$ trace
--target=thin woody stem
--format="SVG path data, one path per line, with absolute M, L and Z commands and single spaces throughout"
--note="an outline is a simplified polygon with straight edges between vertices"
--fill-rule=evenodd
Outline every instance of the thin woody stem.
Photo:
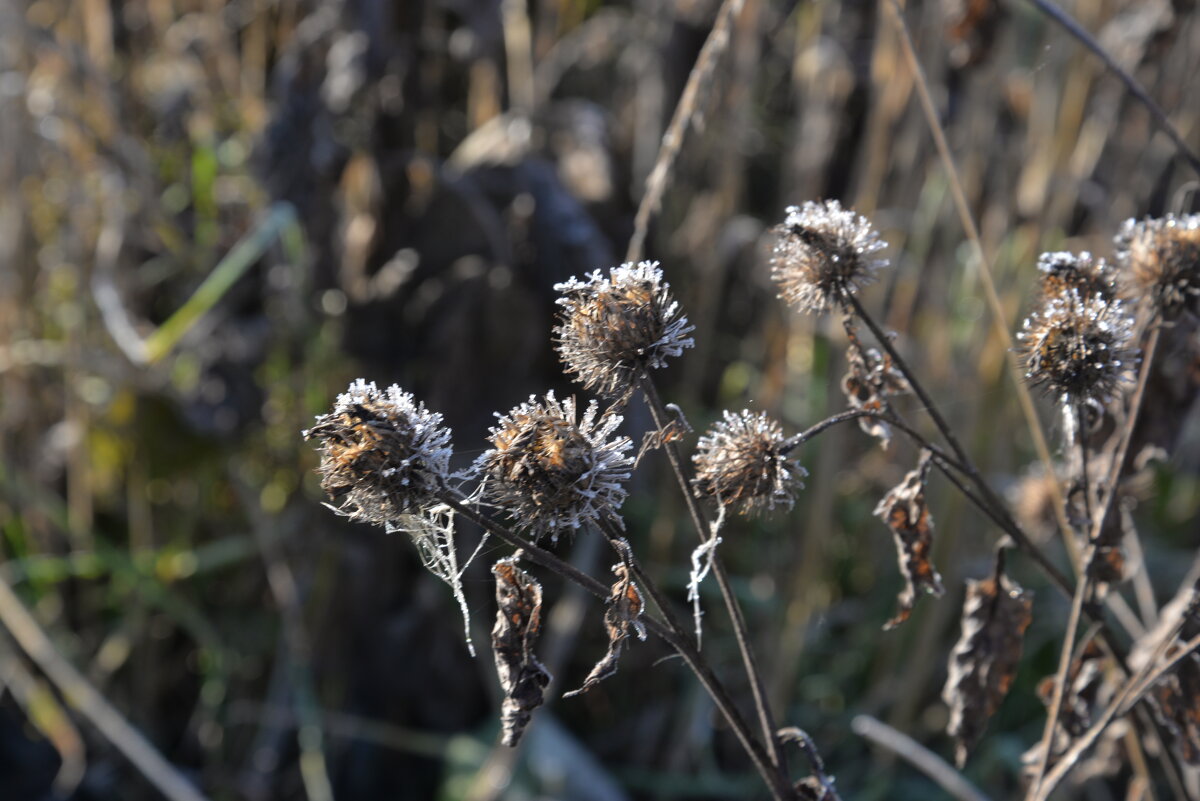
M 729 615 L 752 693 L 767 750 L 773 764 L 782 772 L 785 764 L 777 742 L 776 728 L 766 697 L 765 686 L 752 649 L 743 615 L 719 555 L 712 553 L 712 569 Z M 698 502 L 691 490 L 679 451 L 673 442 L 663 442 L 663 449 L 666 453 L 697 532 L 702 541 L 706 541 L 712 536 Z M 641 383 L 643 394 L 655 424 L 659 430 L 664 430 L 670 422 L 668 412 L 648 372 L 643 371 Z
M 663 640 L 682 657 L 723 715 L 757 770 L 770 789 L 775 801 L 794 801 L 794 793 L 786 778 L 771 761 L 761 745 L 751 734 L 749 726 L 738 710 L 723 685 L 686 637 L 678 636 L 671 626 L 646 614 L 642 619 L 648 629 Z M 530 560 L 572 581 L 602 600 L 608 600 L 609 588 L 601 582 L 465 504 L 466 498 L 456 491 L 447 488 L 438 494 L 438 499 L 456 512 L 512 547 L 521 549 Z

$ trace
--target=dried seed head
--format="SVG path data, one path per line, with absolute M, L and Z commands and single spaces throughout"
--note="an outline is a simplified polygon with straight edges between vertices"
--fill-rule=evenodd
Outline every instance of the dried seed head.
M 803 488 L 802 479 L 808 472 L 783 452 L 785 442 L 780 424 L 763 413 L 756 414 L 745 410 L 736 414 L 724 411 L 724 421 L 719 421 L 699 440 L 697 452 L 693 457 L 697 473 L 692 483 L 698 496 L 713 496 L 721 505 L 738 505 L 743 515 L 772 509 L 778 504 L 788 509 L 792 507 L 796 490 Z
M 1109 301 L 1097 296 L 1084 297 L 1074 288 L 1048 299 L 1042 308 L 1026 319 L 1023 331 L 1018 335 L 1026 366 L 1026 376 L 1034 385 L 1041 386 L 1070 405 L 1083 401 L 1107 401 L 1123 385 L 1132 380 L 1132 371 L 1137 359 L 1137 351 L 1131 346 L 1132 322 L 1119 300 Z
M 1168 215 L 1162 218 L 1128 219 L 1115 238 L 1117 261 L 1125 273 L 1130 296 L 1149 295 L 1164 316 L 1172 317 L 1185 308 L 1200 314 L 1200 213 L 1182 216 Z
M 807 202 L 802 206 L 789 206 L 784 224 L 772 229 L 778 235 L 771 261 L 771 276 L 780 288 L 781 297 L 799 311 L 820 313 L 839 304 L 843 296 L 856 293 L 859 287 L 870 282 L 877 270 L 887 265 L 887 259 L 875 257 L 885 246 L 867 218 L 842 207 L 835 199 L 823 203 Z
M 554 541 L 563 530 L 573 530 L 598 519 L 604 511 L 619 508 L 627 494 L 622 484 L 631 474 L 632 459 L 626 453 L 633 445 L 627 437 L 609 439 L 623 418 L 612 414 L 597 418 L 598 405 L 593 401 L 577 424 L 575 398 L 559 402 L 551 391 L 542 402 L 533 397 L 499 418 L 499 424 L 491 429 L 489 439 L 493 446 L 480 457 L 475 468 L 485 476 L 484 496 L 507 511 L 521 528 L 529 529 L 535 537 L 549 533 Z
M 321 462 L 322 486 L 337 505 L 338 511 L 354 519 L 382 525 L 391 525 L 403 514 L 420 510 L 436 502 L 435 494 L 448 476 L 451 451 L 451 430 L 441 426 L 443 416 L 426 410 L 423 403 L 415 403 L 412 395 L 393 385 L 380 392 L 374 383 L 359 379 L 338 397 L 332 411 L 318 417 L 313 427 L 302 433 L 305 438 L 321 441 Z
M 1039 257 L 1037 266 L 1040 273 L 1039 285 L 1043 299 L 1054 297 L 1073 289 L 1084 299 L 1095 297 L 1108 301 L 1115 299 L 1117 294 L 1115 270 L 1104 260 L 1085 251 L 1077 254 L 1068 252 L 1054 252 L 1044 253 Z
M 554 329 L 555 347 L 566 366 L 566 372 L 586 388 L 607 397 L 618 397 L 632 390 L 643 369 L 664 367 L 668 357 L 676 357 L 695 343 L 686 335 L 695 329 L 680 312 L 678 304 L 672 297 L 657 262 L 644 262 L 635 265 L 628 263 L 612 269 L 606 278 L 597 270 L 583 281 L 574 278 L 554 286 L 563 295 L 557 302 L 562 308 L 558 325 Z

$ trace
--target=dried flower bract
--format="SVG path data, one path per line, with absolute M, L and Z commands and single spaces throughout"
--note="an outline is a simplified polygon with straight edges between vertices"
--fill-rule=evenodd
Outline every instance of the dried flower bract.
M 584 281 L 574 278 L 554 286 L 563 295 L 557 302 L 562 308 L 558 325 L 553 329 L 555 347 L 566 366 L 566 372 L 586 388 L 607 397 L 620 397 L 633 390 L 643 370 L 664 367 L 669 357 L 675 357 L 694 344 L 688 335 L 694 328 L 680 312 L 678 303 L 674 301 L 657 262 L 642 262 L 636 265 L 628 263 L 612 269 L 607 277 L 597 270 Z
M 1041 309 L 1026 319 L 1023 330 L 1018 336 L 1025 359 L 1026 378 L 1069 404 L 1090 400 L 1105 401 L 1111 398 L 1118 388 L 1132 380 L 1138 352 L 1132 346 L 1132 321 L 1118 300 L 1107 300 L 1098 296 L 1083 296 L 1074 288 L 1048 299 Z
M 783 299 L 800 311 L 820 313 L 841 304 L 844 296 L 856 293 L 861 286 L 872 281 L 876 271 L 887 265 L 887 260 L 875 255 L 886 247 L 867 218 L 842 207 L 835 199 L 823 203 L 807 202 L 802 206 L 788 207 L 785 222 L 773 230 L 778 237 L 771 260 L 771 276 L 779 287 Z
M 1118 263 L 1126 273 L 1130 294 L 1136 296 L 1149 295 L 1162 313 L 1171 318 L 1185 307 L 1196 313 L 1200 312 L 1200 213 L 1182 216 L 1168 215 L 1162 218 L 1128 219 L 1114 239 Z
M 1039 286 L 1043 298 L 1053 298 L 1074 289 L 1082 299 L 1098 298 L 1105 301 L 1111 301 L 1117 297 L 1116 275 L 1111 265 L 1103 259 L 1085 251 L 1077 254 L 1069 252 L 1045 252 L 1038 258 Z
M 697 472 L 693 485 L 698 495 L 713 497 L 722 505 L 736 505 L 743 514 L 772 510 L 778 504 L 790 509 L 793 504 L 796 490 L 803 488 L 802 479 L 808 472 L 783 452 L 786 442 L 780 424 L 763 413 L 756 414 L 745 410 L 739 413 L 724 412 L 724 420 L 718 422 L 699 440 L 697 452 L 693 457 Z
M 489 439 L 493 446 L 480 457 L 476 467 L 485 477 L 484 497 L 507 511 L 521 528 L 527 528 L 537 536 L 549 533 L 554 540 L 563 530 L 574 530 L 599 518 L 602 513 L 618 509 L 627 495 L 622 483 L 631 476 L 632 459 L 626 453 L 633 445 L 627 437 L 611 438 L 622 417 L 615 415 L 598 416 L 598 405 L 593 401 L 577 423 L 575 398 L 559 402 L 551 391 L 539 402 L 534 396 L 499 419 L 499 424 L 491 429 Z
M 373 383 L 359 379 L 338 397 L 332 411 L 318 417 L 313 427 L 303 433 L 305 438 L 320 440 L 322 485 L 341 513 L 355 519 L 386 526 L 394 524 L 400 515 L 421 510 L 436 502 L 435 494 L 448 475 L 451 452 L 451 431 L 441 425 L 443 416 L 426 410 L 423 403 L 415 403 L 412 395 L 393 385 L 382 391 Z

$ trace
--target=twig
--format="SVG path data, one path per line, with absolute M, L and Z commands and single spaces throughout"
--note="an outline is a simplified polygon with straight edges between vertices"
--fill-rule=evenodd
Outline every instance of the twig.
M 636 262 L 642 258 L 650 217 L 659 207 L 669 181 L 672 168 L 682 146 L 685 134 L 702 101 L 701 92 L 707 88 L 719 57 L 728 46 L 732 17 L 741 10 L 744 0 L 725 0 L 717 13 L 713 27 L 699 53 L 663 138 L 655 164 L 646 182 L 646 188 L 636 213 L 633 233 L 626 254 L 626 262 Z
M 903 52 L 914 77 L 919 100 L 944 168 L 961 224 L 972 245 L 992 317 L 993 326 L 1004 346 L 1008 364 L 1008 372 L 1016 387 L 1018 401 L 1049 481 L 1054 510 L 1062 539 L 1073 564 L 1077 564 L 1079 556 L 1072 529 L 1065 513 L 1065 498 L 1055 474 L 1053 460 L 1039 421 L 1033 401 L 1017 361 L 1016 352 L 1003 307 L 996 289 L 990 262 L 987 257 L 953 158 L 931 96 L 927 80 L 921 67 L 897 0 L 889 0 L 885 5 L 899 34 Z
M 741 609 L 719 556 L 712 554 L 712 569 L 729 615 L 743 663 L 752 692 L 757 713 L 772 763 L 778 767 L 785 765 L 775 736 L 776 727 L 767 701 L 765 687 L 752 649 Z M 679 486 L 698 536 L 703 541 L 708 541 L 712 535 L 698 502 L 690 487 L 680 454 L 674 442 L 665 442 L 663 446 Z M 664 430 L 671 421 L 667 410 L 648 371 L 643 371 L 641 385 L 645 399 L 657 429 Z
M 851 729 L 860 736 L 883 748 L 896 754 L 915 767 L 959 801 L 989 801 L 988 797 L 943 759 L 908 736 L 883 722 L 867 715 L 857 715 L 851 722 Z
M 205 797 L 136 729 L 125 719 L 83 675 L 60 654 L 48 637 L 6 582 L 0 577 L 0 620 L 22 649 L 73 706 L 119 751 L 125 756 L 144 777 L 170 801 L 206 801 Z
M 1049 0 L 1029 0 L 1035 7 L 1062 27 L 1089 50 L 1103 61 L 1106 67 L 1119 77 L 1131 94 L 1146 107 L 1157 124 L 1165 132 L 1194 171 L 1200 174 L 1200 158 L 1191 150 L 1170 121 L 1163 109 L 1155 102 L 1133 76 L 1120 66 L 1092 35 L 1064 10 Z

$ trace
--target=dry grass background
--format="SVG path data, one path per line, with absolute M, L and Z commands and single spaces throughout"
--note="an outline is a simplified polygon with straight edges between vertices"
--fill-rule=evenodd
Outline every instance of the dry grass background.
M 352 377 L 399 382 L 449 418 L 465 463 L 479 451 L 491 415 L 551 386 L 568 393 L 549 346 L 554 282 L 621 260 L 664 129 L 717 9 L 704 0 L 607 5 L 576 0 L 399 2 L 5 0 L 0 11 L 0 545 L 3 574 L 68 661 L 212 799 L 494 798 L 495 677 L 488 659 L 468 659 L 451 599 L 404 542 L 327 515 L 300 431 Z M 668 393 L 699 429 L 726 407 L 768 410 L 795 431 L 841 408 L 844 337 L 839 324 L 786 312 L 766 277 L 767 235 L 789 202 L 838 197 L 876 220 L 896 266 L 865 295 L 931 387 L 977 461 L 1033 520 L 1045 515 L 1028 468 L 1035 460 L 973 262 L 894 30 L 877 2 L 746 2 L 679 156 L 648 242 L 697 327 L 697 346 L 667 375 Z M 898 631 L 880 635 L 898 585 L 889 533 L 869 512 L 914 459 L 905 442 L 886 453 L 850 429 L 830 431 L 801 455 L 812 479 L 790 516 L 732 525 L 724 554 L 742 597 L 780 717 L 812 732 L 847 799 L 937 798 L 939 789 L 849 731 L 853 714 L 872 714 L 948 755 L 940 690 L 966 578 L 987 574 L 996 531 L 942 483 L 930 490 L 939 528 L 936 558 L 950 591 Z M 1196 209 L 1196 177 L 1144 110 L 1094 57 L 1024 2 L 925 2 L 906 9 L 1013 330 L 1027 311 L 1037 253 L 1058 248 L 1110 253 L 1110 236 L 1127 216 Z M 604 688 L 540 712 L 505 799 L 744 798 L 763 792 L 696 686 L 649 644 L 632 650 Z M 5 798 L 150 798 L 154 792 L 6 634 L 0 631 L 0 794 Z M 1172 593 L 1199 543 L 1195 331 L 1182 324 L 1153 381 L 1142 438 L 1169 453 L 1146 477 L 1136 517 L 1158 600 Z M 1194 150 L 1200 142 L 1200 18 L 1190 0 L 1097 0 L 1068 7 L 1167 111 Z M 1039 738 L 1043 712 L 1032 687 L 1053 668 L 1067 604 L 1022 563 L 1016 572 L 1040 594 L 1018 683 L 967 772 L 995 800 L 1014 794 L 1020 753 Z M 641 558 L 679 594 L 688 580 L 682 504 L 644 479 L 626 505 Z M 572 685 L 604 646 L 599 610 L 549 580 L 548 662 Z M 737 655 L 714 614 L 705 643 L 716 666 L 736 668 Z M 490 618 L 487 572 L 478 565 L 466 588 L 479 621 Z M 1129 774 L 1070 790 L 1079 798 L 1121 798 Z M 604 561 L 584 538 L 559 549 L 585 567 Z M 1041 410 L 1052 445 L 1062 440 L 1049 405 Z

